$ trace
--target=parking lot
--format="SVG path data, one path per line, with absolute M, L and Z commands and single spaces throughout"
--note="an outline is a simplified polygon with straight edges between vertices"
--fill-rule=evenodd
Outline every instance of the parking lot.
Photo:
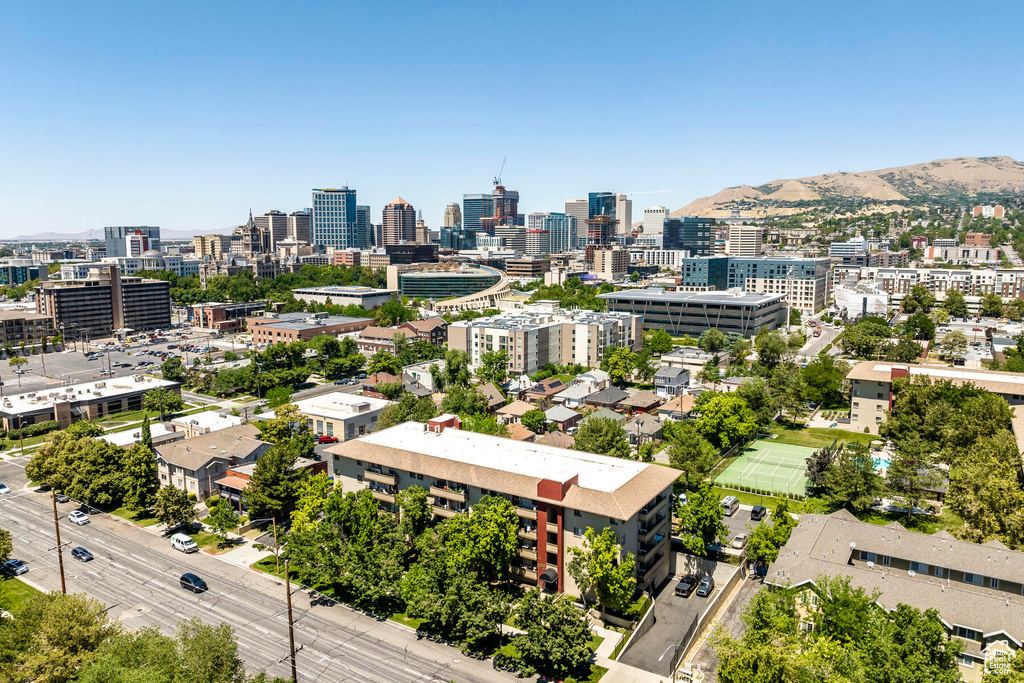
M 751 519 L 751 506 L 741 505 L 739 509 L 731 516 L 725 516 L 722 520 L 729 530 L 728 537 L 729 542 L 739 534 L 746 534 L 749 536 L 751 529 L 759 523 Z

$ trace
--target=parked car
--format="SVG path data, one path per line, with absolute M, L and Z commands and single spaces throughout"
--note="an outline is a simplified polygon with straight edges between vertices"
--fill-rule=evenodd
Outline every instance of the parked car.
M 89 516 L 79 510 L 75 510 L 68 514 L 68 520 L 77 525 L 82 526 L 90 523 Z
M 755 521 L 759 521 L 763 519 L 767 514 L 767 508 L 763 506 L 759 505 L 755 505 L 751 511 L 751 520 Z
M 701 579 L 696 591 L 697 595 L 700 597 L 707 597 L 714 591 L 714 579 L 710 576 L 706 576 Z
M 339 379 L 334 381 L 334 385 L 346 385 L 350 382 L 349 381 L 348 379 Z
M 169 344 L 167 347 L 168 351 L 169 350 L 177 349 L 179 347 L 175 344 Z
M 78 560 L 84 562 L 88 562 L 94 559 L 94 557 L 88 550 L 83 547 L 79 546 L 72 549 L 71 554 L 74 558 Z
M 692 575 L 688 575 L 683 577 L 675 587 L 675 595 L 682 597 L 689 597 L 696 587 L 698 582 L 697 576 Z
M 321 444 L 325 444 L 338 443 L 338 438 L 333 436 L 325 435 L 320 435 L 317 441 Z
M 0 483 L 0 495 L 8 494 L 11 493 L 11 490 L 6 484 Z
M 70 497 L 63 493 L 57 492 L 55 494 L 55 498 L 58 503 L 66 503 L 71 501 Z
M 181 587 L 192 592 L 197 594 L 207 591 L 208 587 L 205 581 L 193 573 L 185 573 L 180 578 L 180 583 Z
M 27 565 L 22 560 L 14 559 L 10 559 L 3 563 L 2 568 L 3 572 L 11 576 L 18 576 L 26 573 L 29 571 Z
M 748 534 L 742 533 L 734 537 L 730 544 L 732 548 L 737 549 L 743 549 L 747 543 L 748 539 Z

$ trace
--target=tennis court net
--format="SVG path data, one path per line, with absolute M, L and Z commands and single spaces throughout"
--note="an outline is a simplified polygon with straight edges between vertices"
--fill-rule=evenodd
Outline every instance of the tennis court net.
M 790 469 L 799 470 L 806 470 L 806 464 L 801 461 L 779 460 L 765 457 L 749 456 L 745 460 L 750 463 L 762 464 L 768 466 L 778 466 Z

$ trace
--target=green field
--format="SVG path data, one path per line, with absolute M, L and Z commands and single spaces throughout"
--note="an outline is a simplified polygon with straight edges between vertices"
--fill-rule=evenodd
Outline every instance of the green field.
M 42 592 L 15 578 L 4 576 L 0 578 L 0 609 L 5 610 L 16 615 L 19 607 L 24 601 Z
M 816 449 L 811 447 L 781 443 L 775 440 L 758 440 L 750 443 L 747 447 L 715 480 L 716 485 L 793 496 L 805 496 L 807 487 L 806 459 L 814 453 Z

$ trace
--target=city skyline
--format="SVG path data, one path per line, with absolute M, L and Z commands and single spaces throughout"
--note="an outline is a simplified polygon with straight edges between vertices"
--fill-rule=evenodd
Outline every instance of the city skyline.
M 7 163 L 0 172 L 0 199 L 6 210 L 0 238 L 44 232 L 73 233 L 119 225 L 152 225 L 199 234 L 242 224 L 248 209 L 294 211 L 309 206 L 311 188 L 352 186 L 377 223 L 385 204 L 399 194 L 422 212 L 429 227 L 440 228 L 446 204 L 467 194 L 488 192 L 505 156 L 504 185 L 521 193 L 520 213 L 563 211 L 565 200 L 595 191 L 633 193 L 635 223 L 648 206 L 663 205 L 672 210 L 729 186 L 842 170 L 857 171 L 959 156 L 1006 155 L 1024 159 L 1018 113 L 1024 95 L 1010 86 L 1024 55 L 1020 42 L 989 35 L 993 15 L 1005 26 L 1020 23 L 1024 10 L 1016 4 L 900 6 L 878 4 L 847 12 L 797 2 L 784 9 L 742 2 L 725 8 L 652 3 L 625 14 L 619 5 L 521 6 L 505 17 L 516 40 L 499 50 L 484 25 L 494 19 L 486 6 L 453 4 L 440 7 L 287 7 L 255 2 L 241 15 L 229 6 L 148 8 L 114 4 L 100 11 L 82 7 L 6 6 L 0 15 L 17 30 L 0 48 L 0 74 L 9 103 L 0 114 Z M 621 83 L 628 94 L 581 107 L 578 98 L 564 97 L 592 79 Z M 374 48 L 374 39 L 397 15 L 416 31 L 385 54 Z M 499 77 L 510 83 L 501 102 L 466 84 Z M 271 30 L 281 50 L 261 45 L 259 38 Z M 401 88 L 403 107 L 390 106 L 392 90 Z M 336 25 L 358 26 L 339 42 Z M 987 106 L 956 104 L 986 95 Z M 381 148 L 395 152 L 382 164 Z

